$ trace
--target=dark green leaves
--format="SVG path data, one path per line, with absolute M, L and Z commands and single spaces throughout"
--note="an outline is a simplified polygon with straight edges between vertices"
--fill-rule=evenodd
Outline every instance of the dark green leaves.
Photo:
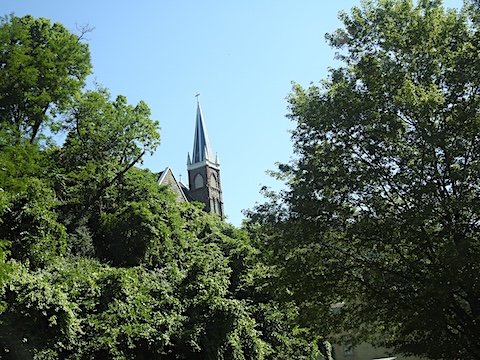
M 393 346 L 397 351 L 435 358 L 479 358 L 477 314 L 480 310 L 478 284 L 480 274 L 474 264 L 480 259 L 478 231 L 480 177 L 479 166 L 480 101 L 478 33 L 465 12 L 445 11 L 437 1 L 421 1 L 416 5 L 410 0 L 380 0 L 340 15 L 345 27 L 328 36 L 331 45 L 339 49 L 345 67 L 331 70 L 329 79 L 307 89 L 295 84 L 289 98 L 290 118 L 297 123 L 292 135 L 296 157 L 291 164 L 280 167 L 280 173 L 287 178 L 289 189 L 280 196 L 287 208 L 276 205 L 278 199 L 269 206 L 260 207 L 252 217 L 266 223 L 265 233 L 277 232 L 267 247 L 278 254 L 276 260 L 281 273 L 279 281 L 290 289 L 293 299 L 303 304 L 307 315 L 321 314 L 310 318 L 313 326 L 318 322 L 327 329 L 332 324 L 328 305 L 339 301 L 348 303 L 334 320 L 338 322 L 345 316 L 346 330 L 378 345 Z

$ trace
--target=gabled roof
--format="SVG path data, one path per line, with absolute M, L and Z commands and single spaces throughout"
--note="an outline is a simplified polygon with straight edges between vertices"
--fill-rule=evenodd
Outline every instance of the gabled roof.
M 167 167 L 164 171 L 159 173 L 158 182 L 161 185 L 169 185 L 172 192 L 176 195 L 178 200 L 188 202 L 189 200 L 187 195 L 188 193 L 188 188 L 182 183 L 177 181 L 170 167 Z

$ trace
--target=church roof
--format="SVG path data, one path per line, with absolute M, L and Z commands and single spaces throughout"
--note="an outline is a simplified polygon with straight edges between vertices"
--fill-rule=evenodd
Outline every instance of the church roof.
M 215 159 L 213 158 L 209 140 L 202 112 L 198 98 L 197 99 L 197 110 L 193 150 L 191 159 L 188 159 L 189 164 L 193 164 L 202 162 L 206 160 L 214 164 Z
M 158 183 L 161 185 L 169 185 L 170 189 L 176 196 L 178 201 L 190 201 L 188 194 L 188 189 L 181 181 L 177 181 L 170 167 L 167 167 L 164 171 L 159 173 L 158 178 Z

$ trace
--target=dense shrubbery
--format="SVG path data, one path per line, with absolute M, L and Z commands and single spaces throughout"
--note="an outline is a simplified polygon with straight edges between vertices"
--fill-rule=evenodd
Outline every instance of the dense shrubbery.
M 153 173 L 137 168 L 144 153 L 154 151 L 159 142 L 158 125 L 151 117 L 146 103 L 130 106 L 122 95 L 111 101 L 107 90 L 83 91 L 83 84 L 91 69 L 87 45 L 61 25 L 28 16 L 20 18 L 12 17 L 3 18 L 0 28 L 0 236 L 1 244 L 0 271 L 0 348 L 2 359 L 82 359 L 86 358 L 151 359 L 219 359 L 306 358 L 317 352 L 314 341 L 307 341 L 301 329 L 292 327 L 295 308 L 281 306 L 265 285 L 272 269 L 262 265 L 246 231 L 235 228 L 214 215 L 206 214 L 193 204 L 178 204 L 168 189 L 159 186 Z M 46 130 L 66 132 L 66 141 L 60 146 L 45 136 Z

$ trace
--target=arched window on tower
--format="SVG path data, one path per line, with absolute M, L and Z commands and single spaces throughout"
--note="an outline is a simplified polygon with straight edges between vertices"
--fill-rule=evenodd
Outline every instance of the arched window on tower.
M 201 174 L 197 174 L 194 179 L 194 189 L 196 189 L 200 188 L 204 186 L 204 182 L 203 178 Z
M 218 187 L 217 184 L 217 180 L 215 175 L 213 173 L 210 177 L 210 187 L 216 188 Z

